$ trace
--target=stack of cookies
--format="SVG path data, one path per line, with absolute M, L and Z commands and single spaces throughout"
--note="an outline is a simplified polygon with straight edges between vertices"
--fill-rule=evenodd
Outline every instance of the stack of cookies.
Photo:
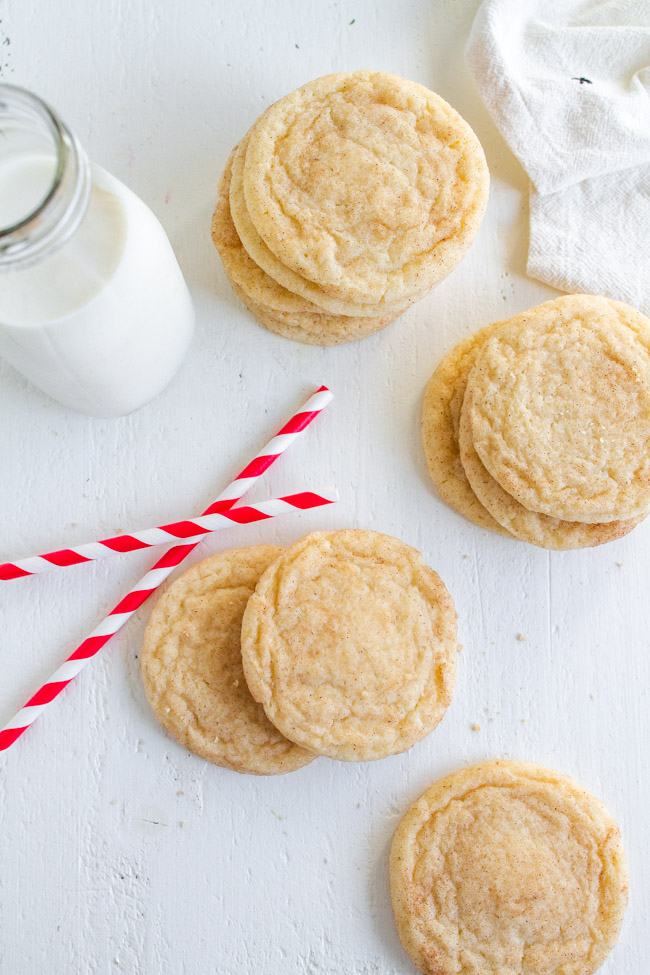
M 423 408 L 423 442 L 430 475 L 443 499 L 476 524 L 548 549 L 574 549 L 598 545 L 624 536 L 650 512 L 650 320 L 629 306 L 597 296 L 569 295 L 545 303 L 504 322 L 489 325 L 455 348 L 440 364 L 428 385 Z
M 310 345 L 332 345 L 359 339 L 378 331 L 447 276 L 465 254 L 477 232 L 487 204 L 489 178 L 483 151 L 473 131 L 450 105 L 422 85 L 377 71 L 332 74 L 307 84 L 275 103 L 261 116 L 231 154 L 219 185 L 219 196 L 212 223 L 212 236 L 234 291 L 268 330 Z
M 179 742 L 207 760 L 240 772 L 275 775 L 301 768 L 319 754 L 344 761 L 368 761 L 404 751 L 434 730 L 450 703 L 455 679 L 456 611 L 444 584 L 416 550 L 394 538 L 371 531 L 348 530 L 311 533 L 286 550 L 271 546 L 256 546 L 223 553 L 199 563 L 175 581 L 156 605 L 146 628 L 141 661 L 145 691 L 158 720 Z

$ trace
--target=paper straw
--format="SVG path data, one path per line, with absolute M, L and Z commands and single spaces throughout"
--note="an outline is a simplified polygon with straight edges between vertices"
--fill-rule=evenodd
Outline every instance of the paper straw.
M 0 564 L 0 581 L 7 581 L 44 572 L 57 567 L 66 567 L 100 559 L 119 553 L 125 553 L 166 544 L 196 540 L 200 536 L 229 527 L 233 524 L 247 524 L 285 513 L 292 508 L 310 508 L 337 501 L 336 488 L 329 488 L 322 492 L 301 492 L 247 506 L 241 506 L 227 511 L 184 520 L 133 533 L 118 536 L 8 563 Z
M 143 578 L 120 602 L 67 659 L 64 663 L 0 732 L 0 751 L 8 749 L 40 715 L 46 708 L 99 652 L 110 639 L 133 615 L 153 592 L 187 556 L 205 535 L 181 545 L 176 545 L 166 552 Z M 230 509 L 329 403 L 332 398 L 331 392 L 323 385 L 303 406 L 205 511 L 204 516 Z

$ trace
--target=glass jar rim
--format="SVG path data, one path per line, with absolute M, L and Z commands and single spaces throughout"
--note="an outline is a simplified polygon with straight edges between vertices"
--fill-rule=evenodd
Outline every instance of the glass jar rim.
M 47 193 L 33 209 L 11 225 L 0 229 L 0 272 L 15 270 L 30 266 L 48 257 L 63 245 L 74 234 L 87 210 L 91 191 L 91 178 L 90 167 L 85 152 L 72 132 L 45 101 L 33 93 L 17 86 L 0 84 L 0 112 L 5 112 L 9 121 L 8 131 L 12 129 L 15 117 L 16 128 L 36 126 L 51 144 L 55 162 L 54 171 Z
M 21 219 L 8 226 L 0 227 L 0 240 L 19 231 L 27 231 L 32 223 L 37 221 L 55 196 L 61 185 L 70 151 L 66 128 L 48 104 L 32 92 L 22 87 L 0 82 L 0 110 L 7 94 L 20 106 L 35 110 L 40 119 L 45 122 L 52 140 L 56 156 L 56 166 L 49 189 L 37 206 Z

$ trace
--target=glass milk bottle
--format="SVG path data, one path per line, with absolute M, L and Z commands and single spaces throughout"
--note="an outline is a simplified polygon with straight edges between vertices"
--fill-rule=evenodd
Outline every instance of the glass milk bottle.
M 51 397 L 74 410 L 97 416 L 119 416 L 137 409 L 157 395 L 176 374 L 191 341 L 194 319 L 190 295 L 164 230 L 149 208 L 118 180 L 88 160 L 77 140 L 51 109 L 32 93 L 9 85 L 0 85 L 0 354 Z

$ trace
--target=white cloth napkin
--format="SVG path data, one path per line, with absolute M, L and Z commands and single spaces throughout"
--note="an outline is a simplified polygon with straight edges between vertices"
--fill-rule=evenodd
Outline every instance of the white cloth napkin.
M 489 112 L 531 179 L 528 274 L 564 291 L 600 294 L 622 300 L 650 315 L 650 0 L 484 0 L 474 21 L 466 52 L 470 69 Z

